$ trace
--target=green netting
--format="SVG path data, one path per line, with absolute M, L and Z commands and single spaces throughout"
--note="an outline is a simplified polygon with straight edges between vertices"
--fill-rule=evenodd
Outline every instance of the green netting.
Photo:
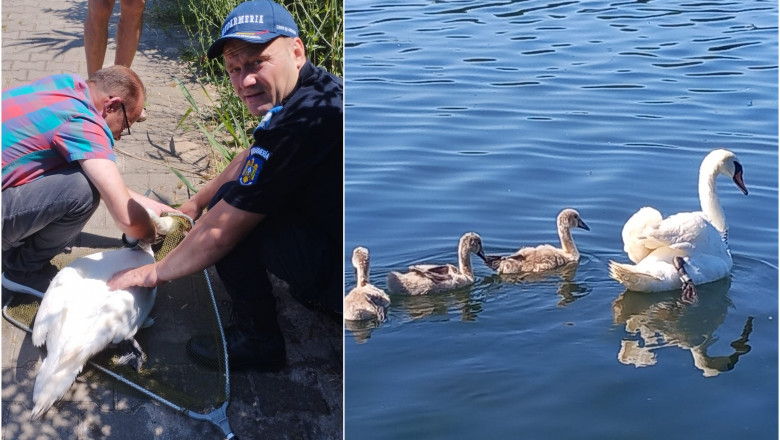
M 209 332 L 213 335 L 217 347 L 223 347 L 219 320 L 207 276 L 203 272 L 159 286 L 154 307 L 149 315 L 156 320 L 152 326 L 139 330 L 135 337 L 147 356 L 142 369 L 137 372 L 131 368 L 116 364 L 118 356 L 113 348 L 108 348 L 92 358 L 82 374 L 86 380 L 111 385 L 119 384 L 128 391 L 137 392 L 131 384 L 108 380 L 108 376 L 98 373 L 101 367 L 108 369 L 131 383 L 152 393 L 152 398 L 161 398 L 176 406 L 201 414 L 209 412 L 225 404 L 229 398 L 229 386 L 222 352 L 219 370 L 206 369 L 193 362 L 185 353 L 185 344 L 191 335 Z M 4 308 L 4 314 L 15 324 L 30 331 L 41 300 L 31 295 L 14 293 Z M 178 229 L 153 246 L 158 261 L 180 243 L 191 224 L 188 218 L 175 216 Z M 57 255 L 51 262 L 60 269 L 80 257 L 109 249 L 75 248 L 70 253 Z M 97 365 L 97 369 L 89 368 L 90 364 Z

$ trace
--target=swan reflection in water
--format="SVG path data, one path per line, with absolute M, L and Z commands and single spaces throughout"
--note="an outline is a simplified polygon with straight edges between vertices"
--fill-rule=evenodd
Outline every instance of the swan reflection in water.
M 513 284 L 552 282 L 560 281 L 557 287 L 557 294 L 561 297 L 556 306 L 563 307 L 585 296 L 591 291 L 584 284 L 573 282 L 580 262 L 570 262 L 563 266 L 543 272 L 535 273 L 511 274 L 496 274 L 486 279 L 486 282 L 498 284 L 500 283 Z
M 381 325 L 377 317 L 365 320 L 358 321 L 348 320 L 344 320 L 345 327 L 352 335 L 357 344 L 365 343 L 370 338 L 373 331 Z
M 705 377 L 711 377 L 733 369 L 741 356 L 749 352 L 751 348 L 747 342 L 752 329 L 752 317 L 747 318 L 741 335 L 730 344 L 733 354 L 714 356 L 709 354 L 708 350 L 719 338 L 713 334 L 725 320 L 728 310 L 733 304 L 727 294 L 731 283 L 730 276 L 720 280 L 700 286 L 699 304 L 692 306 L 682 302 L 678 291 L 655 293 L 646 293 L 626 291 L 615 300 L 612 307 L 614 324 L 623 325 L 630 336 L 622 340 L 618 358 L 621 363 L 638 367 L 654 365 L 657 361 L 655 350 L 665 347 L 676 346 L 691 352 L 695 366 L 702 371 Z
M 388 316 L 387 321 L 416 321 L 421 319 L 450 321 L 452 311 L 456 311 L 460 316 L 460 321 L 475 321 L 478 315 L 483 309 L 482 304 L 484 297 L 484 292 L 473 290 L 473 286 L 468 286 L 445 292 L 432 293 L 425 295 L 391 295 L 391 304 L 387 312 Z M 350 332 L 357 343 L 365 343 L 370 338 L 373 331 L 388 322 L 380 323 L 376 318 L 368 320 L 360 321 L 353 321 L 345 320 L 345 328 Z

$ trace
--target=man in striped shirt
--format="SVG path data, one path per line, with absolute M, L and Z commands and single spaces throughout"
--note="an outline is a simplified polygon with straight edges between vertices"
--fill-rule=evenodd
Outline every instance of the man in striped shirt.
M 52 75 L 33 82 L 4 90 L 2 95 L 2 286 L 7 289 L 42 296 L 55 272 L 50 260 L 65 248 L 81 231 L 102 200 L 121 231 L 131 237 L 152 241 L 155 232 L 145 206 L 158 213 L 173 210 L 165 205 L 137 194 L 125 186 L 115 162 L 113 146 L 141 115 L 145 97 L 144 87 L 139 77 L 130 69 L 122 66 L 113 66 L 98 71 L 85 81 L 77 75 Z

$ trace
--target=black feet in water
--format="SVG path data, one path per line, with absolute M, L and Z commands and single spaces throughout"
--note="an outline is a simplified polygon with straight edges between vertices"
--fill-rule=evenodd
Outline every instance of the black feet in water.
M 677 270 L 679 276 L 682 283 L 682 292 L 681 301 L 686 304 L 694 304 L 698 302 L 698 298 L 695 285 L 685 270 L 683 257 L 674 257 L 673 262 L 674 266 Z

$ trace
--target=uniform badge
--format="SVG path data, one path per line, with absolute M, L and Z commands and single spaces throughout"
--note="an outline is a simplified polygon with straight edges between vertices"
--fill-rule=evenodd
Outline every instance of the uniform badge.
M 240 175 L 238 179 L 238 184 L 245 186 L 250 186 L 256 183 L 264 163 L 270 156 L 269 152 L 261 147 L 256 146 L 251 148 L 249 157 L 247 159 L 243 167 Z

